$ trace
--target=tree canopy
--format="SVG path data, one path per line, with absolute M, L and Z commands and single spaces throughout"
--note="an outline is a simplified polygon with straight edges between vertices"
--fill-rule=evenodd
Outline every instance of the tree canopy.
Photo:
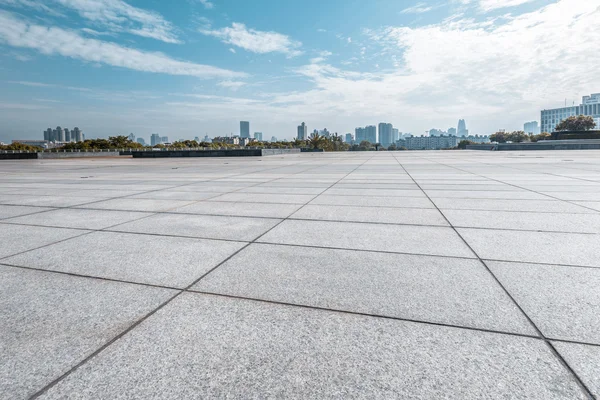
M 504 143 L 509 141 L 515 143 L 519 143 L 524 142 L 529 140 L 529 136 L 525 132 L 521 131 L 514 131 L 509 133 L 505 132 L 497 132 L 493 134 L 489 138 L 491 142 Z
M 556 131 L 585 131 L 590 130 L 596 127 L 596 124 L 593 118 L 590 116 L 578 115 L 580 116 L 571 116 L 566 119 L 561 121 L 555 128 Z

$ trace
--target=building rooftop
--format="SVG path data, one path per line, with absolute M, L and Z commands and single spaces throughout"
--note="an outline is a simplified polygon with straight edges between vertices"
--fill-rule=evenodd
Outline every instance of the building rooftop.
M 241 398 L 588 399 L 600 393 L 600 151 L 475 152 L 465 151 L 314 153 L 256 158 L 138 159 L 118 158 L 0 161 L 0 398 L 89 399 L 134 398 Z

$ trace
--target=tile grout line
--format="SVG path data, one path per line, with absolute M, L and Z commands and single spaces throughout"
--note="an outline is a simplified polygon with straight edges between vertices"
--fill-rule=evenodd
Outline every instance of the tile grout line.
M 542 332 L 534 322 L 499 279 L 492 271 L 485 262 L 464 238 L 452 224 L 441 210 L 436 207 L 440 213 L 447 221 L 464 243 L 477 258 L 482 265 L 510 299 L 534 329 L 560 364 L 569 372 L 583 392 L 591 399 L 595 398 L 591 391 L 575 371 L 552 345 L 550 341 L 546 338 Z M 412 176 L 404 167 L 400 161 L 394 156 L 399 164 L 412 179 Z M 425 190 L 421 189 L 425 195 L 429 198 L 429 196 Z M 413 179 L 415 183 L 420 187 L 416 180 Z

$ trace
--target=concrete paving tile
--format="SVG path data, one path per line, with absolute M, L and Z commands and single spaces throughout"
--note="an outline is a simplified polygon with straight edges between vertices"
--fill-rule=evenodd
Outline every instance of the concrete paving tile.
M 426 399 L 438 398 L 585 399 L 585 395 L 543 342 L 535 339 L 427 325 L 203 295 L 183 294 L 48 391 L 42 398 L 55 399 L 67 397 L 75 399 L 136 398 L 258 398 L 266 396 L 276 398 L 401 398 Z
M 489 267 L 538 327 L 546 337 L 567 340 L 600 344 L 600 290 L 600 268 L 582 268 L 551 265 L 543 265 L 497 262 L 488 262 Z
M 440 198 L 433 198 L 432 201 L 441 209 L 485 210 L 496 211 L 537 212 L 577 213 L 594 213 L 594 211 L 577 205 L 557 200 L 521 200 L 499 199 L 462 199 Z
M 299 187 L 286 187 L 280 186 L 276 187 L 268 186 L 255 186 L 247 188 L 241 189 L 236 193 L 246 193 L 275 194 L 289 194 L 294 195 L 294 194 L 315 196 L 323 192 L 326 188 Z
M 451 228 L 422 226 L 370 224 L 364 223 L 313 221 L 287 220 L 264 235 L 258 241 L 279 244 L 290 244 L 323 247 L 336 247 L 340 248 L 434 255 L 464 257 L 476 257 Z M 423 240 L 426 236 L 427 240 Z
M 553 341 L 553 345 L 556 349 L 566 361 L 596 398 L 600 398 L 600 347 L 587 345 Z
M 562 200 L 571 201 L 597 201 L 600 197 L 600 193 L 594 192 L 596 193 L 588 192 L 572 192 L 550 191 L 542 192 L 548 195 Z
M 419 208 L 435 208 L 431 201 L 424 197 L 401 197 L 379 196 L 345 196 L 321 194 L 311 202 L 311 204 L 320 205 L 338 205 L 351 206 L 374 207 L 396 207 Z
M 593 201 L 575 201 L 574 203 L 581 206 L 588 208 L 592 208 L 592 209 L 600 211 L 600 201 L 595 202 Z
M 592 233 L 600 233 L 600 213 L 592 214 L 543 213 L 531 213 L 500 211 L 449 210 L 442 211 L 454 227 L 475 227 L 495 229 L 512 229 L 542 231 L 565 232 Z
M 198 201 L 217 196 L 219 193 L 209 192 L 194 192 L 190 191 L 188 192 L 182 191 L 156 191 L 134 195 L 129 197 L 131 199 L 152 199 L 175 200 L 194 201 Z
M 276 219 L 224 216 L 180 214 L 159 214 L 148 218 L 123 224 L 112 229 L 116 231 L 165 235 L 235 240 L 246 241 L 252 241 L 280 222 L 282 220 Z
M 230 193 L 210 199 L 214 201 L 225 202 L 254 203 L 270 203 L 293 204 L 304 204 L 313 199 L 315 195 L 284 194 L 269 194 L 247 193 Z
M 548 232 L 527 232 L 479 229 L 457 228 L 459 232 L 481 258 L 491 260 L 574 265 L 596 267 L 600 267 L 597 249 L 600 248 L 600 236 L 595 234 L 560 233 Z
M 426 197 L 421 190 L 415 187 L 415 189 L 353 189 L 337 188 L 334 187 L 322 193 L 326 195 L 351 196 L 378 196 L 401 197 L 411 197 L 422 198 Z
M 339 250 L 253 244 L 235 256 L 199 282 L 191 289 L 202 291 L 318 307 L 486 329 L 536 335 L 535 330 L 481 263 L 476 260 Z
M 58 210 L 12 218 L 2 221 L 8 223 L 13 223 L 55 227 L 75 228 L 96 230 L 105 228 L 122 223 L 152 215 L 149 213 L 120 211 L 98 210 L 74 209 L 58 209 Z
M 256 217 L 286 218 L 301 207 L 301 204 L 283 204 L 251 203 L 220 202 L 210 201 L 204 201 L 174 209 L 170 212 L 177 213 L 200 214 L 207 214 Z
M 0 205 L 0 219 L 4 219 L 30 214 L 53 210 L 53 208 L 43 207 L 18 206 L 5 205 Z
M 0 223 L 0 258 L 23 252 L 29 250 L 80 235 L 86 233 L 86 231 L 69 229 L 18 225 L 13 225 L 4 223 Z
M 58 274 L 0 266 L 0 383 L 0 398 L 7 399 L 27 398 L 66 372 L 177 292 L 172 290 L 69 276 Z
M 70 207 L 98 201 L 98 198 L 90 197 L 75 197 L 53 196 L 38 196 L 16 195 L 0 195 L 0 204 L 30 206 L 53 207 Z
M 426 191 L 430 198 L 434 199 L 443 198 L 466 199 L 500 199 L 523 200 L 546 200 L 550 197 L 536 193 L 527 191 L 473 191 L 457 190 L 453 191 L 447 190 L 426 190 Z
M 69 241 L 65 241 L 57 244 L 4 259 L 2 262 L 9 264 L 111 279 L 181 288 L 185 287 L 242 247 L 244 243 L 175 237 L 167 237 L 108 232 L 95 232 Z
M 97 202 L 88 205 L 84 205 L 78 208 L 100 209 L 130 211 L 138 211 L 155 212 L 166 211 L 192 203 L 192 201 L 182 200 L 145 199 L 138 199 L 125 198 L 121 199 L 115 199 Z
M 437 225 L 448 226 L 446 219 L 435 209 L 386 208 L 341 206 L 315 205 L 310 204 L 303 207 L 297 212 L 292 214 L 291 218 L 300 219 L 308 219 L 334 221 L 366 222 L 379 223 L 406 224 L 431 225 Z

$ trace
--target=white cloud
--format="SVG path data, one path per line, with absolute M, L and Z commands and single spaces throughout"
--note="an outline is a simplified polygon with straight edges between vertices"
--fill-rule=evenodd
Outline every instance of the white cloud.
M 229 51 L 234 54 L 236 54 L 236 50 L 232 48 L 229 48 Z
M 227 27 L 216 30 L 199 30 L 203 34 L 216 37 L 220 39 L 225 43 L 239 47 L 251 52 L 262 54 L 274 52 L 283 53 L 290 57 L 298 56 L 303 53 L 299 49 L 302 44 L 285 35 L 275 32 L 260 31 L 247 28 L 243 23 L 233 23 L 231 27 Z
M 211 1 L 207 0 L 196 0 L 200 3 L 207 9 L 213 9 L 214 7 L 214 5 Z
M 36 1 L 30 0 L 0 0 L 0 5 L 22 8 L 30 8 L 44 13 L 48 15 L 55 16 L 59 16 L 59 17 L 63 16 L 61 13 L 51 8 L 46 5 Z
M 241 81 L 234 81 L 228 80 L 226 81 L 222 81 L 217 84 L 219 86 L 227 88 L 232 90 L 235 91 L 242 87 L 242 86 L 246 85 L 246 83 Z
M 425 3 L 418 3 L 413 6 L 406 8 L 401 11 L 401 13 L 406 14 L 412 13 L 415 14 L 421 13 L 425 13 L 434 9 L 434 7 L 433 6 L 429 6 Z
M 207 78 L 219 77 L 224 78 L 242 77 L 246 74 L 211 66 L 176 60 L 158 52 L 148 52 L 121 46 L 115 43 L 82 37 L 77 32 L 55 27 L 47 27 L 30 23 L 16 17 L 12 14 L 0 11 L 0 43 L 5 43 L 10 46 L 33 49 L 47 55 L 52 55 L 56 54 L 76 59 L 140 71 Z
M 110 30 L 116 32 L 128 32 L 135 35 L 151 38 L 169 43 L 181 43 L 175 32 L 175 28 L 158 13 L 134 7 L 121 0 L 52 0 L 65 7 L 75 10 L 80 16 L 105 27 Z
M 512 7 L 532 2 L 535 0 L 479 0 L 479 7 L 484 11 L 489 11 L 502 8 Z M 589 0 L 592 1 L 594 0 Z

